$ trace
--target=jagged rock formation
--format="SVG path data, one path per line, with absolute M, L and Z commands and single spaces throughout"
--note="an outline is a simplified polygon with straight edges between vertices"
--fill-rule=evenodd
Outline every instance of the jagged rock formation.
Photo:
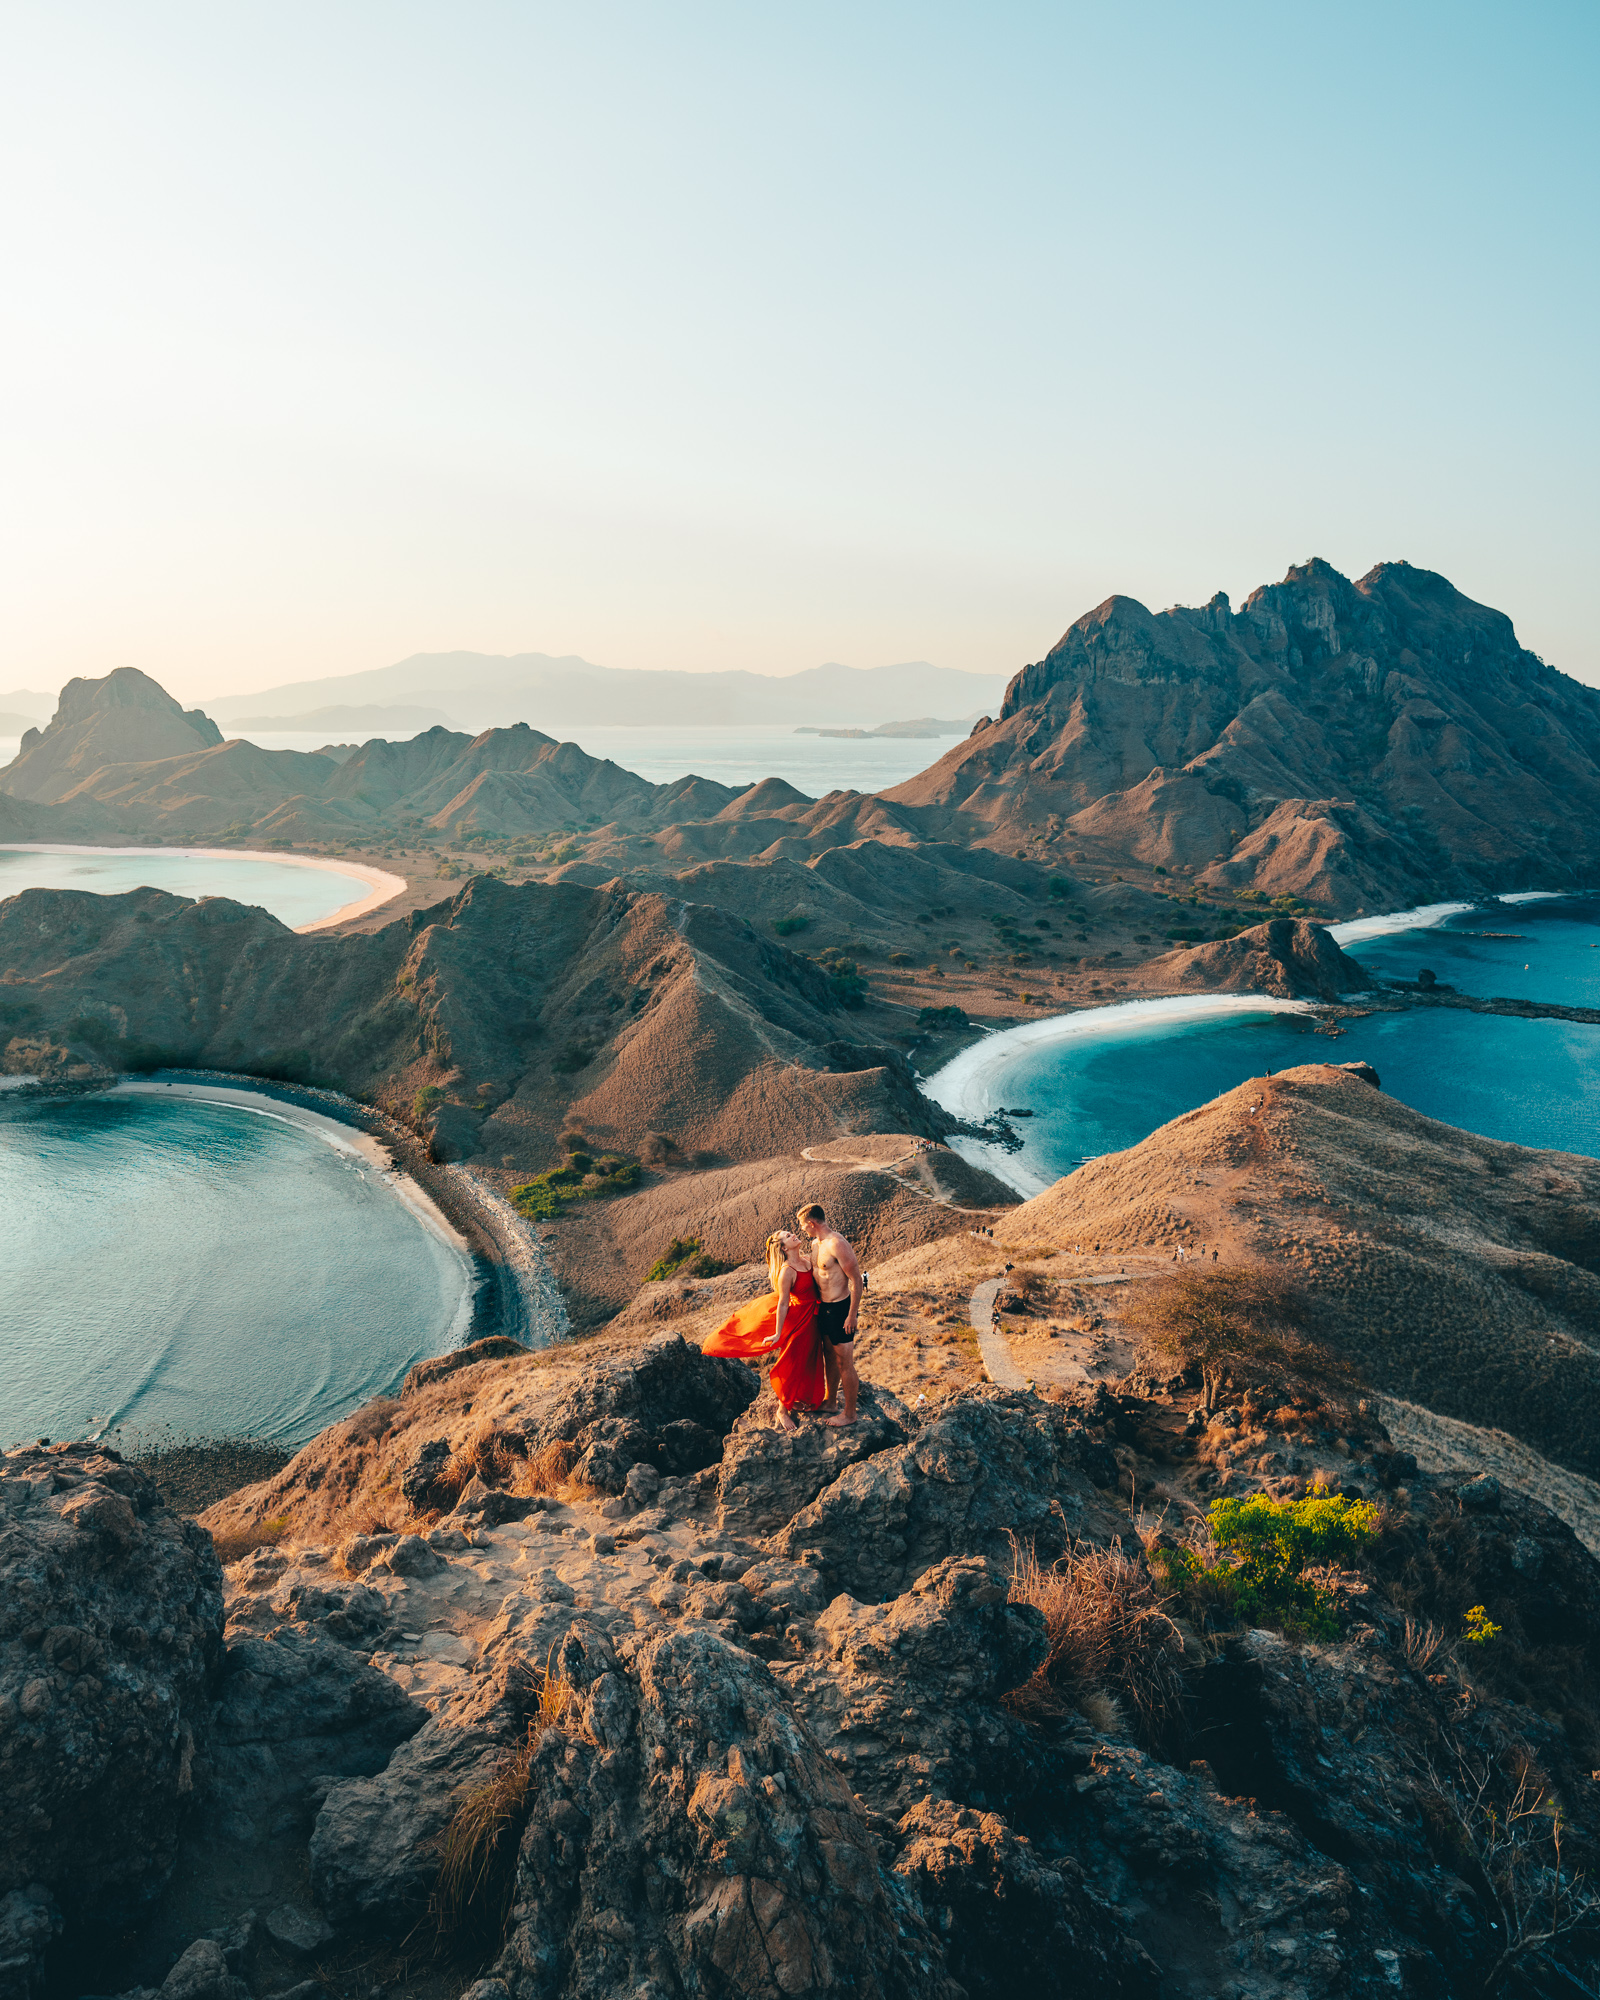
M 457 1975 L 469 2000 L 596 2000 L 622 1990 L 933 1995 L 1149 1996 L 1167 1992 L 1369 1996 L 1466 1991 L 1498 1950 L 1481 1900 L 1426 1844 L 1429 1776 L 1453 1756 L 1532 1757 L 1568 1800 L 1575 1857 L 1599 1834 L 1580 1774 L 1600 1671 L 1600 1566 L 1534 1502 L 1421 1477 L 1369 1418 L 1303 1397 L 1305 1449 L 1356 1492 L 1390 1495 L 1392 1542 L 1347 1590 L 1345 1628 L 1336 1640 L 1293 1644 L 1257 1627 L 1200 1639 L 1180 1618 L 1168 1628 L 1189 1704 L 1173 1744 L 1157 1747 L 1103 1700 L 1026 1717 L 1007 1698 L 1044 1657 L 1045 1621 L 1013 1593 L 1005 1528 L 1041 1550 L 1134 1545 L 1116 1488 L 1180 1478 L 1160 1440 L 1181 1435 L 1185 1390 L 1097 1397 L 1072 1406 L 985 1388 L 918 1413 L 879 1395 L 863 1440 L 805 1434 L 792 1514 L 761 1402 L 731 1424 L 714 1467 L 663 1479 L 644 1455 L 620 1495 L 525 1493 L 509 1518 L 484 1505 L 483 1479 L 447 1512 L 331 1547 L 306 1534 L 342 1450 L 340 1429 L 306 1450 L 292 1476 L 213 1510 L 219 1530 L 269 1506 L 292 1520 L 286 1541 L 229 1572 L 229 1680 L 249 1684 L 264 1647 L 292 1662 L 326 1659 L 329 1691 L 392 1675 L 411 1699 L 377 1714 L 428 1713 L 378 1767 L 310 1787 L 261 1844 L 279 1876 L 308 1865 L 318 1904 L 297 1921 L 331 1928 L 323 1963 L 373 1962 L 374 1938 L 401 1939 L 428 1899 L 449 1814 L 534 1732 L 503 1941 Z M 486 1357 L 383 1410 L 353 1501 L 380 1494 L 422 1431 L 436 1428 L 513 1496 L 518 1453 L 591 1423 L 625 1421 L 651 1383 L 717 1405 L 726 1372 L 670 1336 L 540 1369 L 529 1356 Z M 1420 1619 L 1483 1602 L 1507 1635 L 1503 1664 L 1465 1689 L 1466 1662 L 1420 1651 L 1389 1589 Z M 933 1560 L 859 1511 L 861 1492 L 945 1487 Z M 1238 1491 L 1257 1487 L 1238 1447 L 1271 1403 L 1216 1413 Z M 241 1767 L 214 1806 L 268 1821 L 279 1793 Z M 288 1973 L 267 1942 L 248 1974 L 257 1993 Z M 534 1715 L 546 1671 L 566 1693 L 558 1723 Z M 875 1577 L 841 1591 L 870 1541 L 879 1553 Z M 1169 1487 L 1169 1518 L 1191 1502 Z M 1037 1507 L 1053 1489 L 1066 1517 Z M 408 1990 L 398 1959 L 385 1986 Z
M 19 755 L 4 772 L 4 789 L 16 796 L 44 803 L 60 803 L 74 798 L 110 766 L 147 764 L 164 759 L 189 757 L 223 743 L 220 729 L 199 710 L 186 711 L 150 678 L 133 668 L 118 668 L 101 680 L 73 679 L 62 690 L 55 716 L 45 730 L 31 729 L 22 737 Z
M 1586 1773 L 1600 1760 L 1600 1565 L 1544 1507 L 1489 1480 L 1420 1474 L 1362 1401 L 1274 1377 L 1198 1413 L 1183 1375 L 1049 1398 L 973 1385 L 919 1404 L 873 1389 L 859 1431 L 780 1438 L 754 1371 L 705 1357 L 677 1336 L 610 1333 L 567 1354 L 484 1346 L 329 1430 L 269 1484 L 234 1494 L 205 1517 L 237 1549 L 268 1518 L 278 1542 L 249 1550 L 226 1573 L 227 1649 L 203 1687 L 180 1880 L 93 1986 L 208 2000 L 279 1994 L 316 1969 L 439 2000 L 598 2000 L 617 1991 L 1003 1996 L 1023 1982 L 1043 1999 L 1232 1992 L 1263 2000 L 1472 1991 L 1500 1950 L 1481 1880 L 1463 1866 L 1451 1772 L 1532 1770 L 1564 1803 L 1569 1868 L 1589 1867 L 1600 1829 Z M 1197 1600 L 1150 1607 L 1140 1646 L 1169 1706 L 1146 1723 L 1126 1656 L 1019 1701 L 1054 1629 L 1013 1583 L 1014 1550 L 1107 1561 L 1150 1590 L 1129 1502 L 1145 1495 L 1144 1537 L 1182 1542 L 1207 1493 L 1296 1495 L 1317 1481 L 1386 1503 L 1384 1538 L 1337 1587 L 1338 1634 L 1294 1643 Z M 451 1816 L 528 1750 L 479 1923 L 437 1958 L 426 1917 Z M 1395 1107 L 1353 1073 L 1300 1071 L 1265 1134 L 1246 1112 L 1240 1132 L 1270 1157 L 1293 1131 L 1345 1149 L 1364 1117 L 1391 1134 Z M 36 1966 L 60 1918 L 26 1881 L 0 1899 L 0 1942 L 20 1938 Z M 928 1286 L 926 1258 L 874 1273 L 873 1313 Z M 54 1495 L 9 1517 L 4 1548 L 60 1534 Z M 1501 1633 L 1489 1650 L 1449 1644 L 1467 1605 L 1483 1605 Z M 1438 1191 L 1458 1169 L 1406 1130 L 1415 1176 Z M 1030 1242 L 1083 1216 L 1031 1203 Z M 684 1424 L 704 1432 L 696 1470 L 669 1449 Z M 1193 1185 L 1195 1159 L 1172 1160 L 1168 1193 Z M 576 1455 L 609 1463 L 598 1492 Z
M 4 1968 L 20 1995 L 60 1919 L 50 1899 L 75 1923 L 127 1924 L 164 1885 L 176 1860 L 181 1823 L 206 1772 L 210 1741 L 208 1687 L 221 1653 L 222 1573 L 207 1535 L 165 1509 L 152 1482 L 112 1451 L 91 1445 L 40 1444 L 0 1456 L 0 1900 L 0 1931 L 16 1960 Z
M 1221 886 L 1296 892 L 1337 913 L 1418 902 L 1424 885 L 1465 893 L 1584 880 L 1600 851 L 1600 696 L 1520 648 L 1508 618 L 1461 595 L 1444 578 L 1403 563 L 1381 564 L 1354 584 L 1318 560 L 1253 593 L 1237 615 L 1220 594 L 1202 609 L 1175 607 L 1154 616 L 1134 600 L 1115 596 L 1076 622 L 1044 659 L 1015 676 L 998 717 L 916 779 L 885 794 L 884 805 L 913 808 L 921 825 L 1017 847 L 1049 828 L 1092 850 L 1093 858 L 1180 867 Z

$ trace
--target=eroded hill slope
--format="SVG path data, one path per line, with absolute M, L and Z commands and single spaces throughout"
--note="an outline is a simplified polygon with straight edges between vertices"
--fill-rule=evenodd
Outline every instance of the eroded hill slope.
M 1002 1243 L 1093 1241 L 1109 1252 L 1205 1245 L 1225 1268 L 1242 1262 L 1284 1271 L 1295 1286 L 1300 1322 L 1380 1389 L 1473 1425 L 1498 1427 L 1585 1475 L 1600 1473 L 1600 1161 L 1493 1142 L 1421 1116 L 1346 1069 L 1314 1063 L 1251 1081 L 1161 1128 L 1138 1146 L 1090 1163 L 1008 1214 L 996 1228 Z

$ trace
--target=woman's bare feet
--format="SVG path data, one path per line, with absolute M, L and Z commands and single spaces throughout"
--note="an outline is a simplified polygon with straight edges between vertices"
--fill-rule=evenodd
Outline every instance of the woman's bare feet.
M 799 1426 L 789 1411 L 781 1405 L 777 1409 L 776 1422 L 777 1427 L 788 1435 L 798 1435 Z

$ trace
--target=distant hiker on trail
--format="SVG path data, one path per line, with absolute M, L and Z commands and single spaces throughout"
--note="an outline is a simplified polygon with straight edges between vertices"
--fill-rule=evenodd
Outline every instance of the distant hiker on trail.
M 812 1241 L 812 1266 L 821 1298 L 816 1314 L 829 1390 L 828 1408 L 843 1402 L 837 1413 L 825 1417 L 826 1428 L 843 1428 L 856 1423 L 859 1378 L 854 1361 L 853 1349 L 864 1282 L 859 1261 L 847 1239 L 827 1227 L 823 1206 L 814 1202 L 799 1209 L 797 1217 L 802 1232 Z
M 779 1231 L 768 1237 L 765 1250 L 771 1293 L 739 1309 L 705 1341 L 702 1352 L 756 1363 L 775 1347 L 778 1351 L 768 1378 L 778 1405 L 777 1426 L 792 1436 L 799 1431 L 793 1412 L 797 1407 L 814 1411 L 823 1406 L 829 1388 L 817 1333 L 818 1292 L 808 1245 L 793 1232 Z

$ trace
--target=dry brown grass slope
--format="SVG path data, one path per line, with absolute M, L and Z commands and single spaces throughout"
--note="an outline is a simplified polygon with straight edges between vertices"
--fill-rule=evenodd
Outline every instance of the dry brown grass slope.
M 427 1115 L 440 1155 L 526 1169 L 552 1165 L 559 1131 L 576 1114 L 601 1144 L 630 1151 L 666 1122 L 682 1146 L 744 1159 L 860 1128 L 899 1129 L 928 1118 L 900 1052 L 865 1041 L 822 970 L 725 912 L 654 897 L 541 884 L 514 888 L 480 877 L 451 899 L 368 934 L 296 936 L 263 912 L 218 898 L 196 904 L 149 889 L 114 897 L 34 890 L 0 903 L 0 978 L 14 1029 L 119 1067 L 154 1059 L 325 1084 L 373 1099 L 406 1119 L 421 1088 L 438 1093 Z
M 1300 1326 L 1350 1361 L 1374 1387 L 1466 1423 L 1499 1428 L 1586 1476 L 1600 1472 L 1600 1161 L 1492 1142 L 1424 1117 L 1341 1068 L 1312 1063 L 1246 1084 L 1163 1127 L 1140 1145 L 1089 1164 L 1003 1218 L 996 1236 L 1011 1246 L 1097 1241 L 1108 1252 L 1150 1251 L 1165 1259 L 1181 1243 L 1219 1248 L 1219 1269 L 1241 1263 L 1274 1268 L 1295 1287 Z

